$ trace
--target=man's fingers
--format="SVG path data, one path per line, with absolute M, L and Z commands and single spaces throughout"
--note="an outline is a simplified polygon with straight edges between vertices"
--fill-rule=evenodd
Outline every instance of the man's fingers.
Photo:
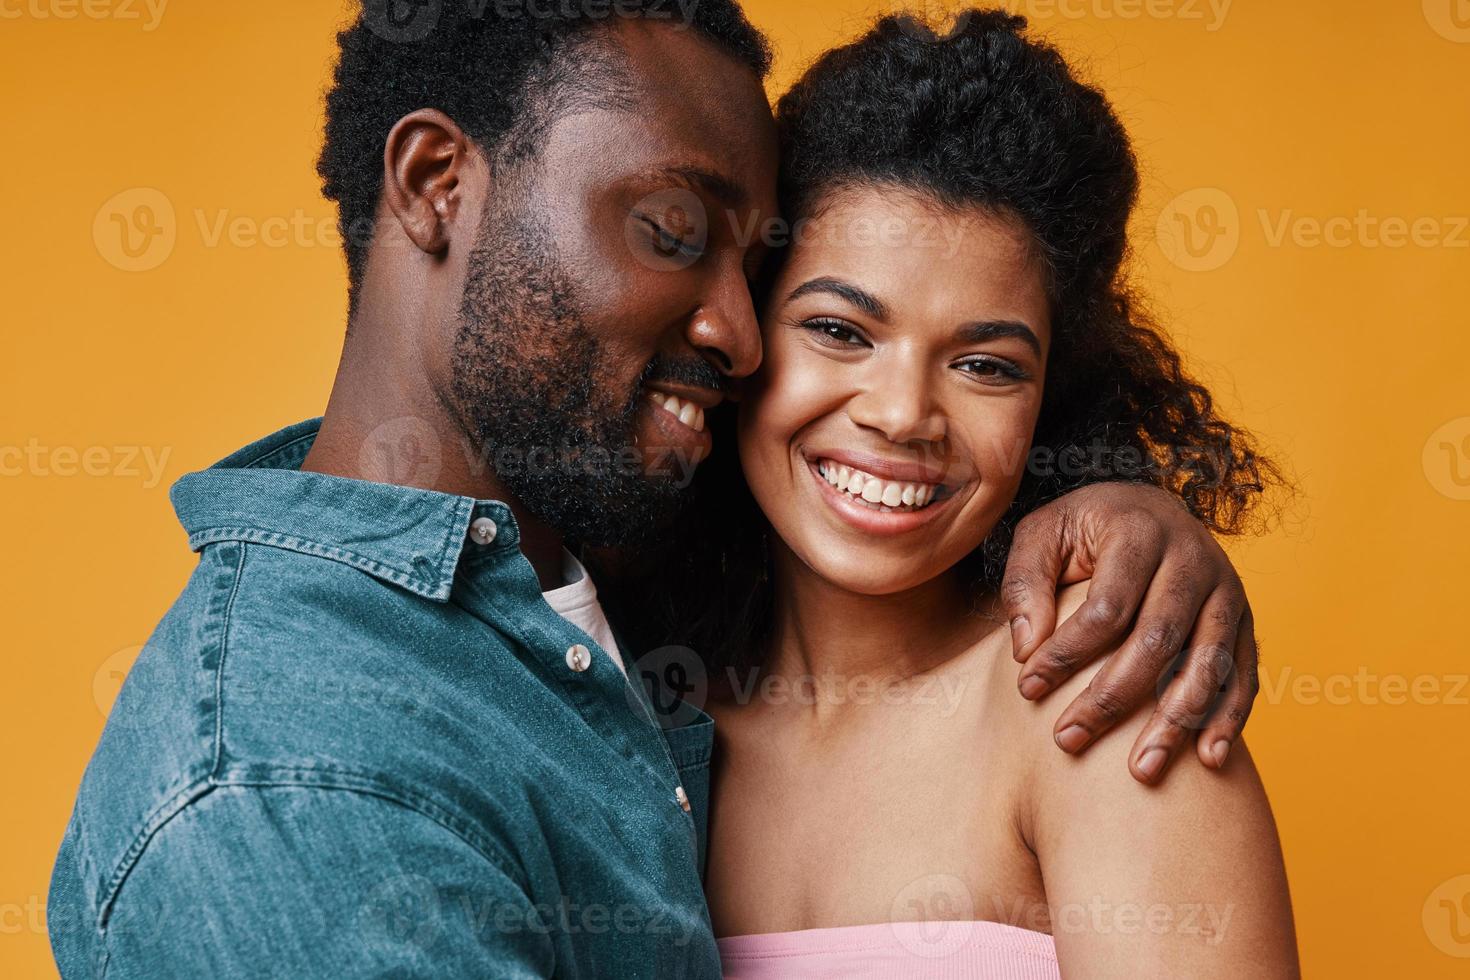
M 1243 599 L 1235 588 L 1221 587 L 1212 594 L 1206 603 L 1188 646 L 1179 659 L 1177 669 L 1160 678 L 1158 704 L 1151 718 L 1137 739 L 1130 757 L 1130 769 L 1139 781 L 1151 784 L 1158 783 L 1182 746 L 1196 736 L 1235 674 L 1235 655 L 1237 631 L 1243 612 Z
M 1259 690 L 1259 657 L 1252 613 L 1247 604 L 1240 623 L 1234 646 L 1234 668 L 1226 686 L 1197 740 L 1197 751 L 1202 761 L 1210 768 L 1223 768 L 1231 748 L 1240 736 Z
M 1001 596 L 1012 635 L 1014 659 L 1023 664 L 1041 641 L 1053 634 L 1056 616 L 1055 597 L 1065 558 L 1061 522 L 1048 516 L 1044 519 L 1022 521 L 1015 532 L 1001 588 Z M 1047 512 L 1038 512 L 1035 517 L 1041 518 Z
M 1174 664 L 1206 600 L 1205 589 L 1196 586 L 1192 576 L 1166 562 L 1157 575 L 1138 614 L 1136 626 L 1128 638 L 1093 677 L 1086 690 L 1073 701 L 1061 715 L 1055 729 L 1058 744 L 1064 751 L 1075 752 L 1083 749 L 1159 693 L 1161 676 Z
M 1029 700 L 1036 700 L 1055 688 L 1080 668 L 1102 654 L 1117 647 L 1147 591 L 1161 560 L 1163 543 L 1157 533 L 1150 535 L 1120 533 L 1109 537 L 1100 549 L 1086 600 L 1057 630 L 1028 657 L 1018 679 L 1020 693 Z

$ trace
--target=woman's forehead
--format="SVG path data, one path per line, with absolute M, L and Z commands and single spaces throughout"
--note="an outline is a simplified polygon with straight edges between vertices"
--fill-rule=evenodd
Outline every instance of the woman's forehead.
M 980 206 L 953 207 L 919 191 L 885 185 L 845 188 L 829 193 L 792 226 L 792 242 L 772 300 L 779 304 L 812 278 L 827 277 L 854 283 L 896 312 L 924 310 L 948 311 L 961 318 L 1008 308 L 1011 315 L 1031 321 L 1044 320 L 1047 306 L 1043 268 L 1032 236 L 1018 218 Z

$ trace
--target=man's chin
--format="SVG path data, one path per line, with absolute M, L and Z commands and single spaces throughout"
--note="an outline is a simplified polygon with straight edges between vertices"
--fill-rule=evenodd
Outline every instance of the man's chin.
M 583 486 L 580 492 L 569 492 L 569 488 L 526 487 L 518 495 L 529 511 L 568 541 L 595 548 L 622 548 L 649 543 L 650 538 L 674 524 L 685 510 L 690 495 L 688 483 L 659 474 L 621 478 L 598 486 Z

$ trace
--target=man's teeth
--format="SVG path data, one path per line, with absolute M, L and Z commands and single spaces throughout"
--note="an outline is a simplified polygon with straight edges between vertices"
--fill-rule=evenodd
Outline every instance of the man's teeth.
M 826 460 L 819 460 L 818 472 L 837 489 L 871 504 L 893 509 L 902 507 L 916 509 L 923 508 L 933 501 L 938 489 L 937 485 L 886 481 L 861 471 Z
M 649 392 L 648 397 L 656 405 L 666 410 L 677 417 L 681 423 L 697 431 L 704 431 L 705 425 L 705 417 L 703 408 L 693 403 L 659 392 Z

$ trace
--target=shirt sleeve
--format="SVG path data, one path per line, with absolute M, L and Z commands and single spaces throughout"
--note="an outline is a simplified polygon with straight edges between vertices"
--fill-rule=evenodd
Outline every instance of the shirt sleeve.
M 481 976 L 532 978 L 551 976 L 555 962 L 547 923 L 519 885 L 497 863 L 428 816 L 388 800 L 359 792 L 308 787 L 218 788 L 185 808 L 152 836 L 117 893 L 105 922 L 106 976 L 120 980 L 213 977 L 416 977 Z

